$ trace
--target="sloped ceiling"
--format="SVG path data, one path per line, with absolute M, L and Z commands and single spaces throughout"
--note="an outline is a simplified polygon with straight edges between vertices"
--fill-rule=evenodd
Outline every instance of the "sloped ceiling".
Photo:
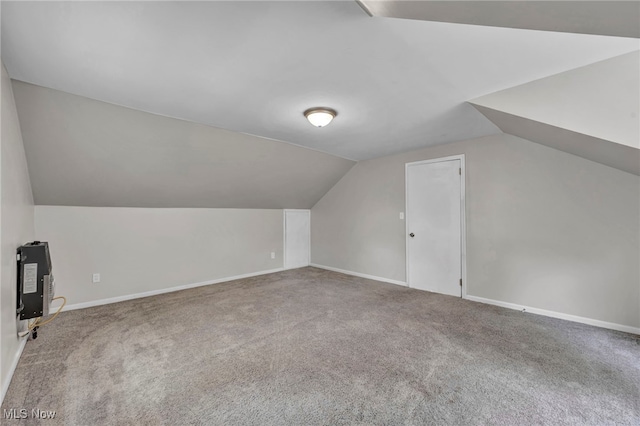
M 156 207 L 264 208 L 310 208 L 354 165 L 352 161 L 289 144 L 143 112 L 25 83 L 14 81 L 13 88 L 21 126 L 35 203 L 41 205 Z
M 612 167 L 640 176 L 640 150 L 624 145 L 615 143 L 588 135 L 504 112 L 481 106 L 476 106 L 483 114 L 499 126 L 503 132 L 538 143 Z
M 636 50 L 638 41 L 634 39 L 398 19 L 371 18 L 353 1 L 284 1 L 214 2 L 2 2 L 2 56 L 11 78 L 140 110 L 231 130 L 286 141 L 350 159 L 361 160 L 432 145 L 499 133 L 499 129 L 465 101 L 502 89 Z M 323 105 L 335 108 L 339 114 L 332 125 L 322 129 L 312 128 L 301 115 L 306 108 Z
M 469 1 L 459 0 L 431 1 L 401 0 L 359 0 L 367 12 L 374 16 L 389 17 L 479 25 L 540 30 L 640 38 L 640 2 L 627 0 L 619 1 L 606 0 L 522 1 L 504 0 L 500 1 L 482 0 Z
M 640 175 L 640 51 L 630 53 L 487 95 L 469 102 L 505 132 L 546 145 L 635 174 Z
M 472 107 L 468 100 L 638 50 L 638 39 L 390 18 L 370 18 L 355 1 L 129 2 L 68 2 L 1 2 L 2 59 L 12 76 L 36 204 L 95 206 L 166 207 L 309 208 L 355 164 L 352 162 L 433 145 L 494 134 L 509 127 L 485 109 Z M 313 106 L 330 106 L 339 113 L 327 128 L 315 129 L 303 118 L 303 110 Z

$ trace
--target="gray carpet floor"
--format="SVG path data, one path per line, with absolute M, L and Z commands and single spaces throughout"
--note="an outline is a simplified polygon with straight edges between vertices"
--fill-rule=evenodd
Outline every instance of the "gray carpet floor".
M 66 313 L 40 331 L 38 339 L 27 344 L 2 407 L 55 410 L 57 416 L 40 424 L 97 425 L 204 425 L 227 424 L 273 425 L 410 424 L 489 424 L 502 425 L 547 424 L 640 424 L 640 337 L 632 335 L 501 308 L 312 268 L 305 268 Z M 36 424 L 32 418 L 14 424 Z

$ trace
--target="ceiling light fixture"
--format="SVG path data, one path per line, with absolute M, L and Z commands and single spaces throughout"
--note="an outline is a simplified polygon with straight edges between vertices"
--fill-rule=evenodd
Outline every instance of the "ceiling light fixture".
M 304 115 L 312 125 L 320 128 L 325 126 L 329 124 L 337 114 L 337 112 L 331 108 L 321 107 L 316 107 L 308 109 L 304 112 Z

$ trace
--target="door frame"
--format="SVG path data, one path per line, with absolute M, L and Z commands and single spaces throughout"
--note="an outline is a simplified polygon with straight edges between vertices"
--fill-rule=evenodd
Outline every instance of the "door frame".
M 466 218 L 465 195 L 465 183 L 466 179 L 465 158 L 464 154 L 450 156 L 431 159 L 407 163 L 405 163 L 405 246 L 406 268 L 406 283 L 407 287 L 411 287 L 410 278 L 409 234 L 409 220 L 408 203 L 409 199 L 408 176 L 408 170 L 410 166 L 449 161 L 456 160 L 460 160 L 461 176 L 460 182 L 461 212 L 461 271 L 462 285 L 461 298 L 467 299 L 467 269 L 466 265 L 467 261 L 466 252 Z
M 283 262 L 282 266 L 283 270 L 290 269 L 293 268 L 286 268 L 286 235 L 286 212 L 297 212 L 301 211 L 304 212 L 308 212 L 309 216 L 309 236 L 308 259 L 308 267 L 311 263 L 311 209 L 283 209 L 283 251 L 282 249 L 283 257 Z

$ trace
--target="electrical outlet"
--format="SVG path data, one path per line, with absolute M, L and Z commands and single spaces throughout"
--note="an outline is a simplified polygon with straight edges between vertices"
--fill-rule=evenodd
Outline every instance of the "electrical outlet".
M 275 259 L 276 255 L 276 254 L 275 252 L 271 252 L 271 259 Z
M 94 273 L 92 277 L 92 282 L 95 283 L 100 283 L 101 280 L 100 273 Z
M 400 212 L 399 214 L 399 218 L 400 220 L 404 220 L 405 216 L 404 217 L 404 212 Z

